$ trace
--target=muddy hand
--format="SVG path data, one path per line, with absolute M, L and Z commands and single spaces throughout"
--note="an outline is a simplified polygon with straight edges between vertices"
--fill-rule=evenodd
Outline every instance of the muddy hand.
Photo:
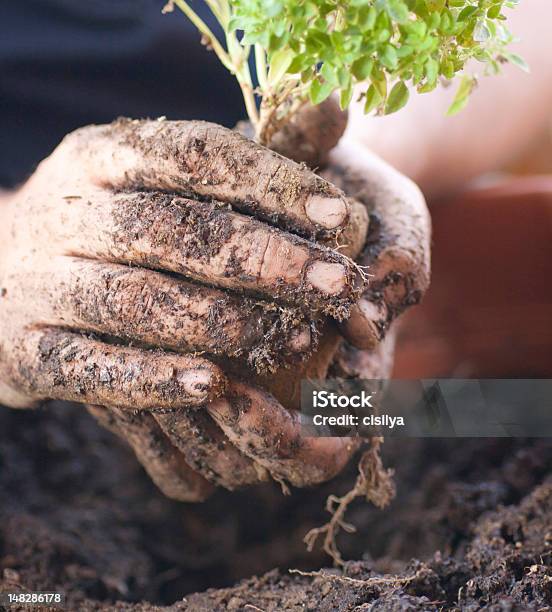
M 104 425 L 126 440 L 154 482 L 167 496 L 182 501 L 203 501 L 217 485 L 232 490 L 273 479 L 281 483 L 285 491 L 288 483 L 297 487 L 311 486 L 330 479 L 340 472 L 358 447 L 358 441 L 346 438 L 309 438 L 302 435 L 298 412 L 286 410 L 270 395 L 262 390 L 234 380 L 228 386 L 224 397 L 204 405 L 202 410 L 185 409 L 132 413 L 116 408 L 90 406 L 89 411 Z
M 202 501 L 218 486 L 233 490 L 273 479 L 281 483 L 285 491 L 288 484 L 298 487 L 313 486 L 334 477 L 342 470 L 359 446 L 359 438 L 309 438 L 302 434 L 298 411 L 285 409 L 275 398 L 265 391 L 242 382 L 230 381 L 225 390 L 224 396 L 206 404 L 200 409 L 154 410 L 150 412 L 131 412 L 111 407 L 89 406 L 89 410 L 99 421 L 127 442 L 154 482 L 166 496 L 182 501 Z M 374 351 L 360 350 L 344 341 L 335 356 L 334 373 L 345 378 L 385 379 L 390 376 L 396 333 L 390 332 Z
M 218 367 L 201 357 L 152 352 L 145 348 L 214 353 L 225 357 L 253 356 L 254 365 L 273 364 L 310 349 L 310 328 L 296 307 L 344 318 L 353 304 L 356 272 L 347 258 L 306 238 L 337 233 L 349 218 L 349 203 L 339 190 L 306 169 L 217 125 L 199 122 L 138 121 L 122 120 L 108 126 L 91 126 L 70 134 L 18 192 L 0 205 L 0 403 L 23 407 L 47 397 L 136 408 L 196 405 L 221 393 L 225 379 Z
M 418 303 L 429 286 L 430 274 L 430 256 L 431 222 L 423 195 L 414 183 L 361 146 L 349 142 L 345 139 L 331 152 L 328 167 L 322 174 L 329 180 L 339 186 L 351 197 L 365 206 L 369 216 L 369 224 L 367 240 L 363 251 L 357 260 L 368 276 L 367 288 L 352 310 L 349 318 L 341 323 L 342 333 L 348 341 L 358 348 L 374 350 L 383 338 L 392 322 L 407 308 Z
M 384 336 L 392 321 L 408 307 L 419 302 L 429 285 L 431 224 L 429 214 L 422 194 L 415 184 L 362 146 L 352 142 L 344 135 L 347 121 L 346 114 L 340 110 L 336 99 L 330 97 L 318 107 L 305 106 L 283 131 L 274 136 L 271 145 L 282 154 L 319 168 L 321 176 L 344 191 L 349 200 L 350 217 L 344 231 L 336 238 L 322 240 L 326 244 L 339 247 L 340 252 L 354 258 L 365 270 L 368 276 L 368 286 L 363 296 L 352 309 L 350 318 L 342 324 L 343 335 L 353 344 L 362 349 L 375 349 Z M 366 244 L 359 242 L 365 235 L 357 230 L 366 224 L 369 228 Z M 366 211 L 369 219 L 363 219 Z

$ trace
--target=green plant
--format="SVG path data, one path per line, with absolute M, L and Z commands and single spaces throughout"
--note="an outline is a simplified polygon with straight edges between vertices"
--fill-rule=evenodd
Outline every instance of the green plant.
M 514 7 L 520 0 L 204 0 L 223 29 L 222 42 L 186 0 L 171 0 L 164 10 L 171 10 L 175 5 L 185 13 L 201 32 L 203 43 L 214 51 L 226 68 L 236 76 L 244 96 L 247 112 L 260 142 L 267 144 L 273 135 L 306 100 L 318 104 L 335 91 L 339 92 L 341 108 L 347 108 L 355 94 L 363 98 L 365 113 L 389 114 L 400 110 L 408 101 L 410 88 L 422 93 L 432 91 L 442 80 L 449 81 L 462 72 L 461 83 L 448 114 L 453 114 L 465 107 L 477 77 L 463 72 L 467 62 L 472 59 L 483 62 L 486 72 L 498 73 L 501 63 L 509 61 L 526 69 L 522 58 L 506 50 L 513 37 L 506 27 L 504 9 Z M 253 53 L 257 85 L 253 81 L 250 69 L 250 57 Z

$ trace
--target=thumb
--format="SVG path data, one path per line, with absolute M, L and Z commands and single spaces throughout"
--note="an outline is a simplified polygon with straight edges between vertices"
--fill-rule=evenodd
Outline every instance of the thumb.
M 268 146 L 276 152 L 297 162 L 303 162 L 311 168 L 320 168 L 326 165 L 330 150 L 335 147 L 345 131 L 347 123 L 347 112 L 341 110 L 336 98 L 331 96 L 319 105 L 315 106 L 308 104 L 304 105 L 272 138 Z

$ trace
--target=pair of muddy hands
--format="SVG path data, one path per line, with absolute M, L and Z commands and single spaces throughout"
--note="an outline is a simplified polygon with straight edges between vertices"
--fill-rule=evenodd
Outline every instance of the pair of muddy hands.
M 357 445 L 351 439 L 302 437 L 296 406 L 300 376 L 384 376 L 392 360 L 392 333 L 383 341 L 390 324 L 405 307 L 418 301 L 428 285 L 430 224 L 422 196 L 409 181 L 363 149 L 342 143 L 332 150 L 321 176 L 224 128 L 201 122 L 140 121 L 120 120 L 111 125 L 86 127 L 69 135 L 21 189 L 0 206 L 0 404 L 26 408 L 51 398 L 81 402 L 106 426 L 126 439 L 157 485 L 170 497 L 191 501 L 203 500 L 217 484 L 232 489 L 273 478 L 302 487 L 331 478 L 344 466 Z M 318 123 L 311 109 L 273 143 L 282 152 L 307 159 L 313 151 L 323 155 L 338 141 L 344 123 L 325 121 L 326 130 L 293 135 Z

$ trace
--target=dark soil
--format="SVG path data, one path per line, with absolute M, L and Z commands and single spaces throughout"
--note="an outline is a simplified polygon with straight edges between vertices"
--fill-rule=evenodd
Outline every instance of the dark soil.
M 129 452 L 112 434 L 101 429 L 82 408 L 60 404 L 35 411 L 0 410 L 0 589 L 64 590 L 71 610 L 117 609 L 148 610 L 172 604 L 180 610 L 425 610 L 441 609 L 552 610 L 552 481 L 545 480 L 552 468 L 552 441 L 492 439 L 466 440 L 389 440 L 385 445 L 385 463 L 396 468 L 398 495 L 387 511 L 379 511 L 357 500 L 348 515 L 359 531 L 341 537 L 340 547 L 345 558 L 356 559 L 345 567 L 344 578 L 338 575 L 308 576 L 287 573 L 291 567 L 310 572 L 331 564 L 321 553 L 306 553 L 301 537 L 312 527 L 325 522 L 324 500 L 328 493 L 344 493 L 356 477 L 354 464 L 347 474 L 313 491 L 296 491 L 285 499 L 275 484 L 235 494 L 220 492 L 204 504 L 188 505 L 167 500 L 155 489 Z

